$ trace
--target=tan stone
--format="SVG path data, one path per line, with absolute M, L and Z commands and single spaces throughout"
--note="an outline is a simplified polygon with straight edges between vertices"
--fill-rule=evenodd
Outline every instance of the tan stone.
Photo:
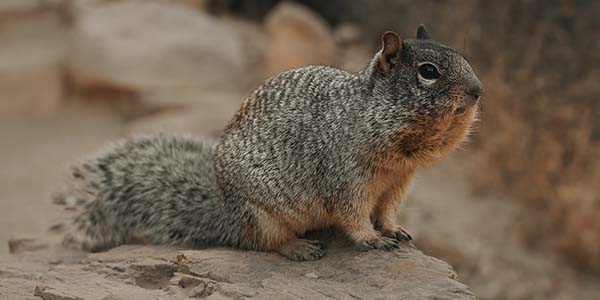
M 208 137 L 217 138 L 231 118 L 239 108 L 243 99 L 243 95 L 236 93 L 214 92 L 203 92 L 196 95 L 198 104 L 176 108 L 136 119 L 128 124 L 127 131 L 130 134 L 147 134 L 161 132 L 183 132 Z
M 123 92 L 128 99 L 140 100 L 138 105 L 160 107 L 187 105 L 199 100 L 197 96 L 206 90 L 227 89 L 235 90 L 238 86 L 242 67 L 242 50 L 237 32 L 231 29 L 227 24 L 183 3 L 163 1 L 107 1 L 78 6 L 76 14 L 79 21 L 74 36 L 74 46 L 68 67 L 71 80 L 76 89 L 86 94 L 100 94 L 104 90 Z
M 169 247 L 123 246 L 103 253 L 91 254 L 76 262 L 55 265 L 48 271 L 46 260 L 52 259 L 40 253 L 26 257 L 22 256 L 0 257 L 0 265 L 10 272 L 0 272 L 0 295 L 9 295 L 17 299 L 36 295 L 44 299 L 70 300 L 75 299 L 93 300 L 110 299 L 187 299 L 193 297 L 212 299 L 441 299 L 476 299 L 467 287 L 455 280 L 455 274 L 447 264 L 410 247 L 392 252 L 379 251 L 357 252 L 351 247 L 328 239 L 330 246 L 327 255 L 318 261 L 301 263 L 290 261 L 274 253 L 266 253 L 225 249 L 188 250 L 182 251 Z M 184 254 L 188 271 L 176 271 L 178 254 Z M 304 276 L 309 273 L 319 274 L 317 278 Z
M 289 69 L 312 64 L 319 64 L 332 65 L 336 63 L 335 56 L 335 44 L 330 29 L 323 19 L 305 7 L 295 4 L 284 2 L 276 7 L 267 17 L 266 22 L 266 28 L 269 38 L 269 43 L 266 55 L 266 62 L 268 71 L 271 75 Z
M 55 111 L 62 105 L 64 92 L 62 65 L 66 52 L 67 46 L 68 27 L 61 9 L 58 4 L 51 1 L 22 1 L 9 0 L 0 2 L 0 39 L 1 43 L 0 52 L 0 113 L 30 113 L 47 114 Z

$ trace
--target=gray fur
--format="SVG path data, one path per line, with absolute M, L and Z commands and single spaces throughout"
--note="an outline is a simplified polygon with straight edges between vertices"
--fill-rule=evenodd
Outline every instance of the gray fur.
M 430 118 L 449 113 L 456 108 L 457 99 L 451 92 L 452 88 L 470 89 L 481 84 L 462 55 L 454 50 L 428 40 L 405 40 L 402 52 L 396 59 L 396 66 L 390 74 L 384 74 L 378 67 L 378 53 L 364 71 L 354 74 L 326 66 L 311 66 L 285 72 L 267 81 L 253 93 L 226 129 L 217 147 L 216 162 L 217 176 L 227 202 L 251 206 L 249 210 L 291 214 L 306 214 L 306 207 L 322 205 L 329 210 L 338 212 L 346 210 L 349 218 L 358 209 L 371 181 L 374 167 L 372 157 L 389 150 L 391 140 L 416 120 L 424 117 Z M 423 61 L 434 62 L 446 75 L 431 86 L 422 86 L 417 79 L 417 64 Z
M 142 136 L 114 143 L 91 158 L 73 166 L 70 173 L 69 186 L 64 197 L 74 197 L 74 202 L 79 203 L 80 211 L 74 219 L 71 232 L 64 241 L 78 243 L 80 247 L 90 251 L 98 251 L 133 241 L 146 242 L 157 244 L 174 244 L 200 246 L 221 245 L 236 246 L 226 237 L 237 234 L 231 231 L 231 220 L 223 218 L 224 210 L 221 193 L 217 185 L 213 165 L 214 147 L 213 143 L 186 136 L 160 134 L 152 136 Z
M 76 241 L 87 250 L 100 250 L 138 240 L 159 244 L 175 244 L 199 247 L 220 245 L 248 249 L 271 250 L 261 245 L 260 240 L 265 234 L 259 219 L 265 214 L 308 216 L 318 223 L 322 213 L 316 207 L 350 218 L 360 207 L 374 176 L 374 158 L 394 150 L 408 159 L 417 152 L 436 151 L 428 148 L 395 149 L 392 139 L 417 122 L 451 114 L 466 103 L 467 95 L 475 89 L 480 96 L 483 87 L 462 55 L 456 51 L 430 40 L 403 40 L 402 50 L 393 60 L 393 68 L 385 73 L 379 66 L 379 52 L 364 71 L 354 74 L 324 66 L 311 66 L 284 72 L 268 80 L 254 91 L 225 130 L 217 145 L 187 137 L 163 135 L 140 137 L 118 143 L 72 169 L 71 187 L 64 195 L 81 198 L 82 210 L 75 219 L 69 240 Z M 420 62 L 430 62 L 438 66 L 443 76 L 435 82 L 423 82 L 417 74 Z

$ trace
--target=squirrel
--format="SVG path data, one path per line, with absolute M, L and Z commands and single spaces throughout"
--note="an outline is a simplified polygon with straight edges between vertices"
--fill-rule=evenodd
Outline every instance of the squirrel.
M 221 246 L 252 250 L 277 252 L 293 261 L 316 260 L 325 254 L 323 242 L 301 238 L 308 231 L 331 227 L 341 228 L 360 250 L 380 249 L 391 250 L 413 237 L 396 222 L 397 213 L 408 186 L 416 170 L 433 164 L 459 145 L 466 137 L 478 115 L 478 104 L 484 89 L 465 57 L 458 51 L 432 40 L 424 26 L 419 25 L 415 39 L 401 39 L 396 33 L 388 31 L 382 35 L 382 48 L 363 71 L 351 73 L 328 66 L 310 66 L 283 72 L 267 80 L 247 98 L 215 143 L 186 136 L 163 134 L 135 137 L 115 143 L 95 156 L 72 167 L 68 187 L 57 199 L 77 203 L 77 213 L 63 242 L 90 251 L 101 251 L 123 244 L 137 242 L 205 247 Z

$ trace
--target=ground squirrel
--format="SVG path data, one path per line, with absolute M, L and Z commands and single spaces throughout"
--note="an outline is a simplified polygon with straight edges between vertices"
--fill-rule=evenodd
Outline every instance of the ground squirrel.
M 306 231 L 328 227 L 340 227 L 360 250 L 396 248 L 402 240 L 411 240 L 410 235 L 396 223 L 396 214 L 407 187 L 416 169 L 430 165 L 444 156 L 464 139 L 477 115 L 477 104 L 484 88 L 461 53 L 431 40 L 425 28 L 419 26 L 416 39 L 401 39 L 391 31 L 382 35 L 382 48 L 363 71 L 353 74 L 327 66 L 311 66 L 284 72 L 266 81 L 249 96 L 215 144 L 183 136 L 156 135 L 132 138 L 113 145 L 96 156 L 72 167 L 69 188 L 58 198 L 81 204 L 64 243 L 77 245 L 87 250 L 96 251 L 137 241 L 159 244 L 187 245 L 195 247 L 222 246 L 265 251 L 275 251 L 293 260 L 315 260 L 324 254 L 323 243 L 300 238 Z

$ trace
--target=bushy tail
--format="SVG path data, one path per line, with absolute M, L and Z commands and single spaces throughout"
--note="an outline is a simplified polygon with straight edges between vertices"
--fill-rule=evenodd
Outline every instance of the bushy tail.
M 60 232 L 65 235 L 62 242 L 64 247 L 80 249 L 87 251 L 99 251 L 110 247 L 114 244 L 113 237 L 107 235 L 107 230 L 103 228 L 103 216 L 93 216 L 100 211 L 94 209 L 95 201 L 101 194 L 101 188 L 104 183 L 105 178 L 102 177 L 102 171 L 99 167 L 100 165 L 93 158 L 74 164 L 69 168 L 66 180 L 66 186 L 59 192 L 52 195 L 52 202 L 57 205 L 64 206 L 66 218 L 59 224 L 53 225 L 54 229 L 60 228 Z
M 102 181 L 99 168 L 95 165 L 89 162 L 83 162 L 72 166 L 69 169 L 68 177 L 66 181 L 67 185 L 62 191 L 54 193 L 52 196 L 52 201 L 54 204 L 63 206 L 68 210 L 76 210 L 95 199 L 99 194 Z
M 64 206 L 71 216 L 65 225 L 66 232 L 63 244 L 68 247 L 74 247 L 89 251 L 100 251 L 127 243 L 139 243 L 170 244 L 193 243 L 197 240 L 203 243 L 216 238 L 211 236 L 220 234 L 207 229 L 223 214 L 222 203 L 213 166 L 214 143 L 188 136 L 157 134 L 159 135 L 140 136 L 120 141 L 111 145 L 93 156 L 70 167 L 66 187 L 52 198 L 55 203 Z

